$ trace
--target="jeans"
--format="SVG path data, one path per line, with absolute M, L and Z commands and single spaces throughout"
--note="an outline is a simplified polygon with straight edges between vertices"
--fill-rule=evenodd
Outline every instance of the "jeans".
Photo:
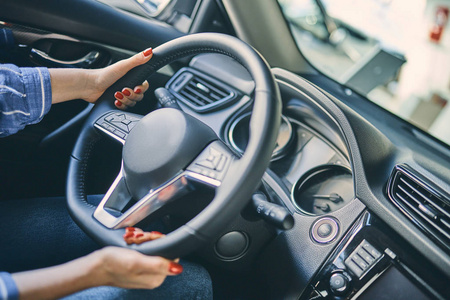
M 71 219 L 66 208 L 65 198 L 61 197 L 54 197 L 50 198 L 44 198 L 0 201 L 0 270 L 13 273 L 21 271 L 47 267 L 63 263 L 85 255 L 99 248 L 97 244 L 87 236 Z M 210 277 L 207 271 L 199 265 L 182 259 L 183 273 L 177 276 L 169 276 L 161 286 L 153 290 L 135 290 L 112 287 L 100 287 L 88 289 L 69 296 L 63 299 L 157 299 L 212 299 L 212 285 Z M 89 202 L 97 202 L 100 197 L 90 197 Z

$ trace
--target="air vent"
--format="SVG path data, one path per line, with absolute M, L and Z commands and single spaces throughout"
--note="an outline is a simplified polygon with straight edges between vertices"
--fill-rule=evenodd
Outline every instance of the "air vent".
M 444 196 L 429 184 L 424 183 L 410 167 L 404 165 L 400 166 L 396 166 L 391 178 L 388 190 L 389 197 L 412 221 L 442 246 L 447 252 L 450 251 L 450 200 Z
M 177 98 L 197 112 L 204 112 L 213 110 L 232 103 L 237 99 L 238 93 L 230 87 L 208 76 L 189 68 L 183 68 L 168 82 L 167 87 Z

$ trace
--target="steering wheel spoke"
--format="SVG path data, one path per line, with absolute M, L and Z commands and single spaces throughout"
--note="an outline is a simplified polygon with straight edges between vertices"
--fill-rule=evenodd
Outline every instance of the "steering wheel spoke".
M 179 198 L 192 190 L 192 189 L 185 175 L 181 172 L 175 176 L 170 180 L 159 187 L 151 190 L 140 200 L 135 201 L 128 191 L 122 169 L 117 177 L 93 214 L 94 218 L 106 227 L 112 229 L 116 229 L 133 226 L 161 208 Z
M 108 112 L 104 114 L 99 118 L 95 121 L 94 126 L 96 128 L 101 132 L 114 139 L 124 144 L 126 139 L 131 131 L 134 127 L 140 120 L 143 116 L 136 114 L 125 112 L 118 110 L 114 110 Z
M 116 229 L 132 226 L 154 213 L 166 205 L 181 198 L 184 195 L 196 189 L 207 188 L 218 188 L 226 174 L 227 169 L 234 159 L 232 152 L 221 141 L 214 141 L 206 147 L 188 167 L 183 171 L 178 172 L 174 177 L 158 187 L 150 190 L 140 200 L 135 201 L 128 190 L 122 167 L 117 177 L 94 212 L 94 218 L 107 228 Z

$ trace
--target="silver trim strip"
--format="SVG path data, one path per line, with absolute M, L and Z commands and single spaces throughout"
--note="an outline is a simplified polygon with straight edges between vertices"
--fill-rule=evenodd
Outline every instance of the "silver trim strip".
M 199 182 L 212 187 L 218 187 L 221 185 L 221 181 L 196 173 L 191 171 L 185 171 L 184 174 L 185 177 L 192 180 Z
M 95 123 L 94 126 L 94 127 L 98 129 L 109 136 L 115 139 L 123 144 L 125 143 L 125 140 L 115 135 L 99 125 Z
M 49 61 L 58 64 L 65 65 L 69 65 L 81 67 L 80 64 L 83 64 L 84 67 L 87 67 L 91 65 L 98 59 L 100 55 L 100 51 L 92 51 L 87 54 L 84 56 L 78 59 L 69 61 L 60 60 L 52 57 L 50 55 L 43 51 L 33 48 L 29 51 L 33 54 L 41 58 L 41 59 Z
M 123 165 L 121 171 L 98 206 L 93 215 L 98 221 L 108 228 L 115 229 L 132 226 L 141 221 L 148 216 L 176 198 L 185 194 L 192 188 L 190 182 L 194 181 L 208 186 L 216 188 L 220 186 L 221 182 L 203 175 L 188 171 L 181 172 L 164 184 L 157 188 L 150 191 L 140 200 L 119 217 L 114 216 L 105 209 L 107 203 L 116 201 L 116 194 L 121 192 L 117 190 L 123 179 Z

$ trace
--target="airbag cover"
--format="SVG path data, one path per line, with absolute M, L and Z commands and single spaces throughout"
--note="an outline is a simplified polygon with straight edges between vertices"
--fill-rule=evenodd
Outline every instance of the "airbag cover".
M 155 111 L 145 116 L 133 129 L 126 140 L 123 150 L 123 166 L 125 179 L 128 189 L 135 199 L 140 199 L 152 189 L 159 186 L 173 177 L 181 170 L 187 167 L 201 152 L 209 143 L 217 138 L 213 130 L 203 123 L 179 110 L 170 108 L 164 108 Z

